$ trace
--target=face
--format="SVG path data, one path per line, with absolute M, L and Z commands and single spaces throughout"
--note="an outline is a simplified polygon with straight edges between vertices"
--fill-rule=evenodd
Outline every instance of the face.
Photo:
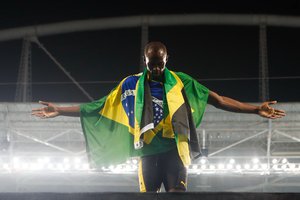
M 162 76 L 163 72 L 164 71 L 167 60 L 167 55 L 163 51 L 160 51 L 156 52 L 148 52 L 146 56 L 145 57 L 145 63 L 147 67 L 147 69 L 151 74 L 154 77 L 158 77 Z

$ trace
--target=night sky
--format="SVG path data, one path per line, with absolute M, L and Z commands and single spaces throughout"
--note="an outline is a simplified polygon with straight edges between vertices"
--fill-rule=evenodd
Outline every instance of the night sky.
M 258 93 L 259 38 L 258 27 L 250 26 L 202 26 L 149 27 L 149 40 L 159 40 L 166 44 L 170 55 L 167 67 L 172 70 L 185 72 L 210 89 L 222 95 L 248 102 L 259 102 Z M 139 72 L 140 50 L 140 28 L 131 28 L 129 29 L 119 29 L 72 33 L 42 37 L 38 39 L 74 78 L 81 83 L 82 87 L 96 99 L 106 95 L 121 80 L 128 75 Z M 43 1 L 43 3 L 32 4 L 20 3 L 6 3 L 0 7 L 1 30 L 17 27 L 73 20 L 135 15 L 208 13 L 263 14 L 290 15 L 300 16 L 300 3 L 293 1 L 275 4 L 265 1 L 246 3 L 227 2 L 219 3 L 212 1 L 197 6 L 193 3 L 166 3 L 151 1 L 142 1 L 138 4 L 129 3 L 122 5 L 103 3 L 96 6 L 95 2 L 75 3 L 68 1 L 51 2 Z M 299 57 L 300 47 L 300 28 L 290 28 L 268 27 L 267 31 L 268 57 L 270 83 L 270 99 L 282 102 L 297 102 L 300 98 L 298 90 L 300 79 L 300 61 Z M 57 102 L 85 102 L 89 101 L 82 93 L 50 59 L 37 45 L 33 44 L 32 49 L 32 94 L 34 102 L 41 100 Z M 14 98 L 20 58 L 22 41 L 17 39 L 12 41 L 0 42 L 0 102 L 13 102 Z

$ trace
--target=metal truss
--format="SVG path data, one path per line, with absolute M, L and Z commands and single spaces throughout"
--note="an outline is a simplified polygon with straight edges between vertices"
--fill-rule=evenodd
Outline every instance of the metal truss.
M 201 127 L 197 129 L 199 139 L 202 147 L 207 148 L 208 154 L 194 161 L 189 169 L 190 189 L 192 191 L 238 191 L 260 191 L 264 192 L 281 191 L 292 191 L 300 185 L 300 144 L 300 126 L 298 114 L 300 110 L 300 104 L 281 104 L 281 108 L 287 111 L 287 117 L 279 120 L 266 120 L 253 115 L 234 114 L 218 110 L 208 105 Z M 83 184 L 91 188 L 102 187 L 108 191 L 111 191 L 118 186 L 125 190 L 136 191 L 137 175 L 136 167 L 132 168 L 137 162 L 129 162 L 119 166 L 99 170 L 77 167 L 78 163 L 72 161 L 73 157 L 80 159 L 80 163 L 87 163 L 86 147 L 79 119 L 70 117 L 63 117 L 46 120 L 41 120 L 30 116 L 31 109 L 40 106 L 36 104 L 6 103 L 0 105 L 1 148 L 5 146 L 0 153 L 0 165 L 1 171 L 0 176 L 18 176 L 14 178 L 10 177 L 9 181 L 15 182 L 21 192 L 26 187 L 34 187 L 35 180 L 46 187 L 46 173 L 55 178 L 54 183 L 60 179 L 67 186 L 72 183 L 72 178 L 81 176 Z M 31 161 L 46 158 L 61 164 L 53 166 L 48 163 L 49 167 L 43 171 L 29 168 Z M 224 179 L 233 181 L 232 185 L 220 183 Z M 10 169 L 5 163 L 11 163 L 15 169 Z M 21 175 L 22 168 L 26 174 Z M 117 181 L 118 177 L 122 177 L 122 180 Z M 20 161 L 27 161 L 26 165 Z M 64 164 L 68 165 L 68 168 L 64 168 Z M 111 190 L 106 188 L 110 184 Z M 244 183 L 245 178 L 249 181 Z M 129 185 L 124 184 L 129 181 Z M 118 169 L 126 169 L 124 171 Z

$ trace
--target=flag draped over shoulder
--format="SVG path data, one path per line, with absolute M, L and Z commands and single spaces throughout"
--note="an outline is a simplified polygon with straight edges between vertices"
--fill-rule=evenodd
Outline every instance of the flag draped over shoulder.
M 143 73 L 127 77 L 120 82 L 118 86 L 111 91 L 108 95 L 97 101 L 80 105 L 81 117 L 81 122 L 86 141 L 88 156 L 93 167 L 106 166 L 112 164 L 118 164 L 126 161 L 129 157 L 140 156 L 144 155 L 142 149 L 145 142 L 151 142 L 151 137 L 156 137 L 153 133 L 154 128 L 151 95 L 150 88 L 147 77 L 147 69 Z M 182 161 L 186 165 L 190 164 L 190 156 L 194 157 L 192 152 L 200 154 L 200 151 L 195 129 L 200 123 L 205 110 L 209 91 L 208 89 L 189 76 L 183 73 L 170 71 L 166 68 L 164 74 L 164 96 L 166 104 L 164 107 L 165 116 L 162 130 L 164 135 L 173 135 L 176 141 L 178 151 Z

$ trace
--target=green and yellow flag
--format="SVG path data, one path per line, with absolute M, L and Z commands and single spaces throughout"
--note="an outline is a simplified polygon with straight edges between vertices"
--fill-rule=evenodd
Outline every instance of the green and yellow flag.
M 172 72 L 165 68 L 164 75 L 164 92 L 165 98 L 163 123 L 158 124 L 159 128 L 153 126 L 153 118 L 151 94 L 147 76 L 147 69 L 144 73 L 130 76 L 122 80 L 117 87 L 112 90 L 108 95 L 97 101 L 80 105 L 82 127 L 86 140 L 87 150 L 91 163 L 93 167 L 107 166 L 111 164 L 118 164 L 124 162 L 130 157 L 141 156 L 158 152 L 160 150 L 154 149 L 143 151 L 143 148 L 151 142 L 155 142 L 154 138 L 157 131 L 156 129 L 161 129 L 164 137 L 171 138 L 175 138 L 179 154 L 183 162 L 186 166 L 190 164 L 190 157 L 200 153 L 195 127 L 199 126 L 206 106 L 209 90 L 191 77 L 181 72 Z

